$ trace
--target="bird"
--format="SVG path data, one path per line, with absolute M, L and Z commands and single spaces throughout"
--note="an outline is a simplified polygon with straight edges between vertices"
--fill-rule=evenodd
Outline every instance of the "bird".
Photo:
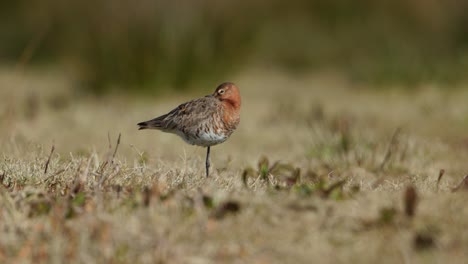
M 224 82 L 215 89 L 214 93 L 206 96 L 183 103 L 178 106 L 171 111 L 165 114 L 150 120 L 138 123 L 139 130 L 148 129 L 154 129 L 169 133 L 176 134 L 189 144 L 207 148 L 205 165 L 207 178 L 209 176 L 210 162 L 210 147 L 220 144 L 226 141 L 236 129 L 240 122 L 241 97 L 239 89 L 233 82 Z

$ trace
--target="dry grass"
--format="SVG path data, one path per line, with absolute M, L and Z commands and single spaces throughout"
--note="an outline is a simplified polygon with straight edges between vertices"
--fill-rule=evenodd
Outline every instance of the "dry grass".
M 0 91 L 0 140 L 2 148 L 0 198 L 0 263 L 62 263 L 66 262 L 95 263 L 345 263 L 464 263 L 467 257 L 468 234 L 466 201 L 468 194 L 464 185 L 452 193 L 466 172 L 467 144 L 466 135 L 468 108 L 465 102 L 466 92 L 425 87 L 409 94 L 397 90 L 375 93 L 325 75 L 294 79 L 280 74 L 271 75 L 255 72 L 232 79 L 241 87 L 244 100 L 241 125 L 230 140 L 212 150 L 214 172 L 208 180 L 204 176 L 204 149 L 188 146 L 173 135 L 136 130 L 136 123 L 171 109 L 177 103 L 194 96 L 138 99 L 118 95 L 97 100 L 83 97 L 65 89 L 69 84 L 66 79 L 60 80 L 53 74 L 21 74 L 4 70 L 0 77 L 1 86 L 12 88 Z M 446 171 L 438 182 L 440 168 Z M 116 144 L 120 132 L 121 142 Z

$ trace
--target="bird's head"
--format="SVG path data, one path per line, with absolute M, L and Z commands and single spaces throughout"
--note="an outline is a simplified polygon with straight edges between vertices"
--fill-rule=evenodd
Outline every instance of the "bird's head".
M 234 83 L 226 82 L 221 84 L 216 88 L 216 89 L 213 95 L 215 97 L 221 101 L 228 103 L 237 109 L 240 108 L 241 104 L 241 100 L 240 93 L 238 88 Z

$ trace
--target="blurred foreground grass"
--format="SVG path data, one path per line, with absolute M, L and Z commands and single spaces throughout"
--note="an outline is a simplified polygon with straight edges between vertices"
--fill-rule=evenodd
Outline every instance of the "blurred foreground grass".
M 437 81 L 443 84 L 466 80 L 468 65 L 468 26 L 466 13 L 468 1 L 428 1 L 410 0 L 382 1 L 362 0 L 354 1 L 296 0 L 284 2 L 280 0 L 268 1 L 264 0 L 223 2 L 208 0 L 194 2 L 188 1 L 82 1 L 35 0 L 2 2 L 0 10 L 0 21 L 2 36 L 0 44 L 0 57 L 3 63 L 16 64 L 20 67 L 50 65 L 67 70 L 76 80 L 75 86 L 99 93 L 117 89 L 132 91 L 158 91 L 169 88 L 184 89 L 194 88 L 201 83 L 220 82 L 231 74 L 256 66 L 281 69 L 296 73 L 327 69 L 341 71 L 354 81 L 378 83 L 371 88 L 382 88 L 387 84 L 406 84 L 409 89 L 422 82 Z
M 292 77 L 279 72 L 252 71 L 231 78 L 240 86 L 243 99 L 241 125 L 229 141 L 212 149 L 213 176 L 206 179 L 203 172 L 204 149 L 186 145 L 176 136 L 150 131 L 137 131 L 136 123 L 167 111 L 194 95 L 141 98 L 115 95 L 98 99 L 79 97 L 63 88 L 70 87 L 69 80 L 56 78 L 62 74 L 28 73 L 1 71 L 0 84 L 14 89 L 0 90 L 0 140 L 2 157 L 0 163 L 0 262 L 43 263 L 239 263 L 311 263 L 426 263 L 439 262 L 464 263 L 467 257 L 468 236 L 467 227 L 466 186 L 453 191 L 466 174 L 468 110 L 465 89 L 454 90 L 428 86 L 408 93 L 400 89 L 378 92 L 329 76 Z M 446 170 L 438 182 L 440 169 Z M 122 140 L 116 143 L 119 132 Z

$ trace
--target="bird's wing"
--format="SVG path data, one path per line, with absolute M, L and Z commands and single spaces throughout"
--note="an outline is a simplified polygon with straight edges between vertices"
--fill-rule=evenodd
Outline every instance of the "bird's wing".
M 177 130 L 184 130 L 193 128 L 213 118 L 214 115 L 218 109 L 219 100 L 212 96 L 207 96 L 202 98 L 196 99 L 182 104 L 166 114 L 145 122 L 139 123 L 140 128 L 147 128 L 160 129 L 169 132 Z

